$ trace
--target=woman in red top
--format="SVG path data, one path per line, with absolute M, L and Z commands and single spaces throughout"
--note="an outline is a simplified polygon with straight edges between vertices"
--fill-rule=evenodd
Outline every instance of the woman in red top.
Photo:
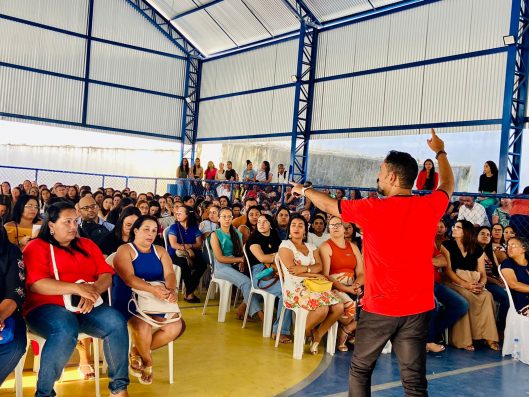
M 332 217 L 329 222 L 330 239 L 320 245 L 319 249 L 322 260 L 323 268 L 323 273 L 329 280 L 333 282 L 333 288 L 336 293 L 344 303 L 344 315 L 339 319 L 340 327 L 337 347 L 339 351 L 349 351 L 346 343 L 350 334 L 356 329 L 356 323 L 355 319 L 356 311 L 355 299 L 361 295 L 364 275 L 362 256 L 357 246 L 349 241 L 345 240 L 343 223 L 340 217 Z
M 215 180 L 216 174 L 217 174 L 217 170 L 214 165 L 213 161 L 209 161 L 207 165 L 207 167 L 204 173 L 204 176 L 206 180 Z
M 59 202 L 50 206 L 46 211 L 47 219 L 42 226 L 38 238 L 29 242 L 23 254 L 26 270 L 26 284 L 27 296 L 23 311 L 29 330 L 47 340 L 42 350 L 41 367 L 38 376 L 36 395 L 48 396 L 55 395 L 53 388 L 54 384 L 59 378 L 75 347 L 80 332 L 103 339 L 110 379 L 109 388 L 113 396 L 128 396 L 127 387 L 129 383 L 127 359 L 128 343 L 128 335 L 126 323 L 120 313 L 103 303 L 98 305 L 101 293 L 107 290 L 110 285 L 113 271 L 106 263 L 100 250 L 91 240 L 77 237 L 77 214 L 72 202 Z M 78 308 L 74 311 L 68 310 L 65 306 L 69 302 Z M 79 298 L 79 303 L 74 303 L 74 297 Z
M 419 173 L 417 179 L 416 185 L 418 190 L 433 190 L 437 189 L 438 185 L 439 176 L 435 169 L 434 163 L 431 159 L 427 159 L 423 164 L 423 169 Z

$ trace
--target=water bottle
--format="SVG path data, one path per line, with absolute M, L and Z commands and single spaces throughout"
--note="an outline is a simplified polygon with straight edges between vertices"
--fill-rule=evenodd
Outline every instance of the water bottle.
M 519 361 L 520 357 L 520 352 L 519 339 L 517 338 L 515 338 L 513 347 L 512 356 L 513 360 Z

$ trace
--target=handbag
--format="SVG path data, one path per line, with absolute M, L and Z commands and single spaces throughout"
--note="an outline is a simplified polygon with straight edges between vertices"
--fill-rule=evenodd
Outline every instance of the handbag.
M 273 285 L 279 280 L 279 276 L 278 275 L 272 266 L 270 266 L 255 274 L 254 276 L 257 281 L 257 285 L 260 289 L 264 289 L 264 290 L 269 288 Z M 266 285 L 261 285 L 262 280 L 263 281 L 272 281 Z
M 62 295 L 65 308 L 69 311 L 74 312 L 79 312 L 80 308 L 78 306 L 80 300 L 80 296 L 75 294 L 66 294 Z M 54 251 L 54 248 L 52 244 L 50 244 L 50 250 L 55 279 L 60 282 Z M 93 306 L 97 307 L 103 303 L 101 296 L 96 300 Z M 76 281 L 76 283 L 87 283 L 81 279 Z M 88 284 L 93 284 L 92 282 Z
M 194 254 L 193 252 L 193 256 L 185 249 L 178 249 L 174 251 L 176 256 L 181 258 L 185 258 L 189 267 L 193 267 L 193 262 Z M 184 241 L 181 230 L 179 227 L 177 227 L 182 244 L 185 244 Z
M 12 342 L 14 338 L 15 325 L 15 321 L 13 317 L 9 317 L 5 319 L 4 323 L 4 327 L 2 331 L 0 331 L 0 336 L 1 334 L 2 339 L 0 339 L 0 345 L 6 344 Z
M 132 288 L 132 294 L 128 306 L 129 313 L 155 327 L 159 327 L 168 324 L 181 320 L 181 312 L 178 304 L 169 302 L 158 298 L 149 292 Z M 160 315 L 164 314 L 165 321 L 159 321 L 152 318 L 151 315 Z M 148 283 L 153 286 L 165 286 L 165 282 L 155 281 L 146 283 Z M 130 308 L 130 303 L 134 303 L 136 307 L 136 312 L 133 312 Z
M 324 292 L 331 291 L 333 283 L 331 281 L 318 278 L 306 278 L 303 282 L 304 287 L 310 291 L 313 292 Z

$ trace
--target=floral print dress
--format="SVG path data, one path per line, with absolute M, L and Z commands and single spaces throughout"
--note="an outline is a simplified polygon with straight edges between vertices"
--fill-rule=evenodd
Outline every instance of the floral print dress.
M 307 310 L 312 311 L 322 306 L 331 306 L 342 302 L 333 291 L 317 292 L 310 291 L 303 286 L 304 277 L 295 276 L 290 274 L 285 266 L 281 263 L 284 282 L 284 286 L 286 298 L 284 302 L 286 308 L 292 309 L 295 308 L 301 308 Z M 313 245 L 309 243 L 304 243 L 309 251 L 307 257 L 298 251 L 294 244 L 289 240 L 285 240 L 281 243 L 280 248 L 286 248 L 292 251 L 295 259 L 300 261 L 303 266 L 315 265 L 314 252 L 317 248 Z

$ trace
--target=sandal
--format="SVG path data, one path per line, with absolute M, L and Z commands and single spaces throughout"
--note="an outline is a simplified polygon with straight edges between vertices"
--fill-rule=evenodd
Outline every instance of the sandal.
M 129 373 L 133 376 L 138 377 L 138 378 L 142 376 L 142 370 L 144 369 L 142 357 L 140 355 L 134 354 L 130 354 L 129 357 Z
M 497 341 L 491 341 L 487 340 L 486 343 L 489 348 L 494 351 L 500 351 L 500 347 Z
M 467 351 L 474 352 L 475 350 L 474 346 L 472 345 L 470 345 L 463 348 L 463 349 Z
M 445 346 L 440 344 L 435 343 L 431 342 L 433 343 L 427 343 L 426 346 L 426 351 L 429 352 L 438 353 L 442 352 L 446 350 Z
M 89 364 L 80 364 L 78 368 L 78 371 L 81 377 L 85 380 L 91 380 L 95 378 L 95 372 L 93 367 Z
M 144 366 L 141 375 L 138 379 L 140 383 L 144 385 L 148 385 L 152 384 L 153 378 L 153 367 L 151 366 Z
M 343 325 L 340 324 L 339 327 L 337 339 L 337 350 L 341 352 L 345 352 L 349 351 L 347 344 L 351 335 L 355 332 L 354 331 L 348 332 Z M 341 336 L 340 334 L 341 331 Z
M 293 343 L 292 339 L 291 339 L 290 335 L 280 334 L 279 338 L 279 342 L 285 344 L 289 344 Z M 277 335 L 278 334 L 272 334 L 271 337 L 271 339 L 275 340 Z

